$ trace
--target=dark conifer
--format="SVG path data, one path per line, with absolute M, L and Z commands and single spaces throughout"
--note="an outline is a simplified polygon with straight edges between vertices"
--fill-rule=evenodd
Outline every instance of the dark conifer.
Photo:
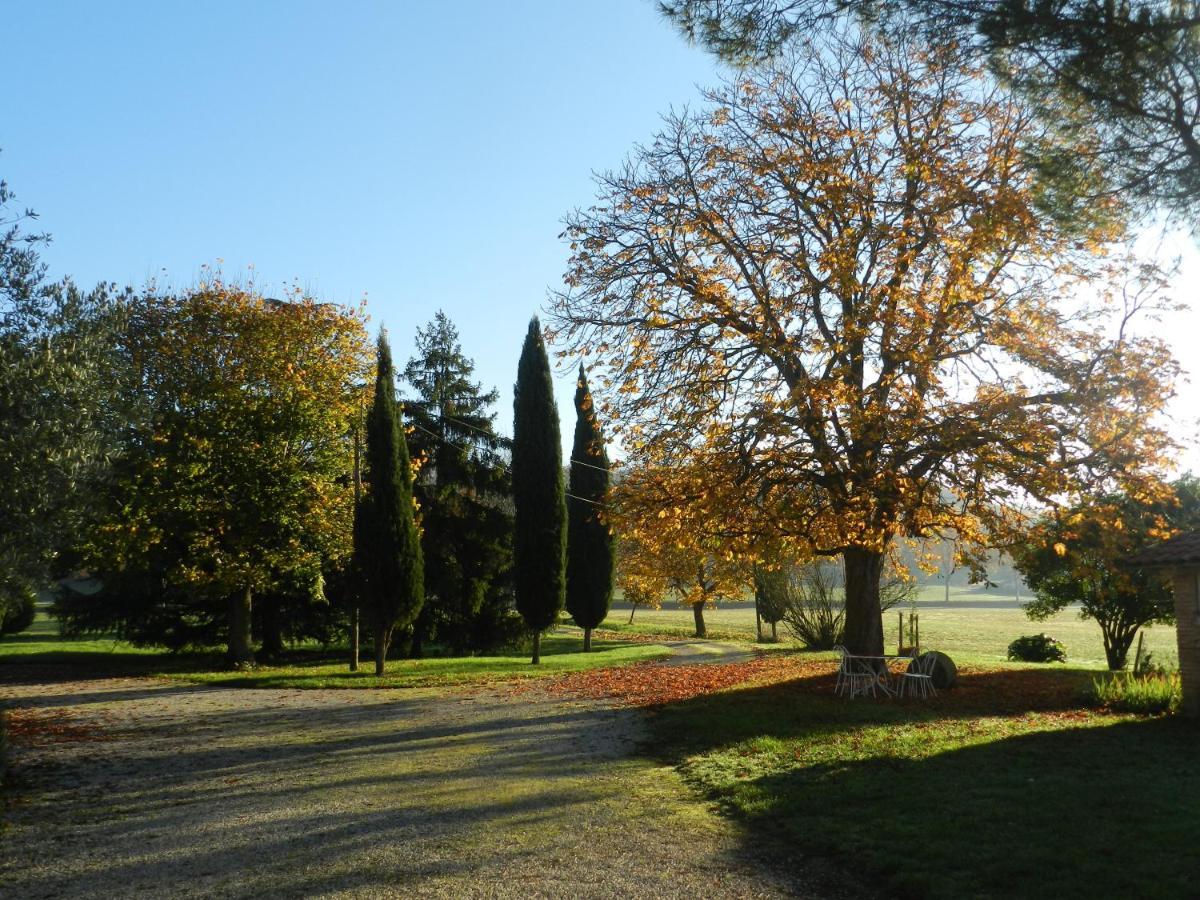
M 559 426 L 549 363 L 538 320 L 535 316 L 530 323 L 520 360 L 514 394 L 514 429 L 511 473 L 515 513 L 514 546 L 514 580 L 516 607 L 534 634 L 533 663 L 540 663 L 540 633 L 555 623 L 564 603 L 565 583 L 566 515 Z
M 602 434 L 597 419 L 584 368 L 581 363 L 575 396 L 576 421 L 570 471 L 570 486 L 568 500 L 568 542 L 566 606 L 576 624 L 584 629 L 584 651 L 590 651 L 592 632 L 607 616 L 612 594 L 614 570 L 614 548 L 612 532 L 601 516 L 609 485 L 609 464 Z
M 362 599 L 374 625 L 376 674 L 382 676 L 393 629 L 410 625 L 419 613 L 424 599 L 422 553 L 414 516 L 410 459 L 396 404 L 393 364 L 385 333 L 381 333 L 378 343 L 377 374 L 374 399 L 367 420 L 367 484 L 360 523 L 363 527 L 356 530 L 355 558 L 362 583 Z
M 455 651 L 490 649 L 512 633 L 502 626 L 504 618 L 513 617 L 510 579 L 512 559 L 512 519 L 508 471 L 503 458 L 510 442 L 495 433 L 492 407 L 498 395 L 473 380 L 474 364 L 462 352 L 456 327 L 441 310 L 429 324 L 416 333 L 416 355 L 411 358 L 403 374 L 413 393 L 404 403 L 404 414 L 413 429 L 409 436 L 410 450 L 424 461 L 414 487 L 422 515 L 426 602 L 414 626 L 411 653 L 418 657 L 426 640 L 435 640 Z

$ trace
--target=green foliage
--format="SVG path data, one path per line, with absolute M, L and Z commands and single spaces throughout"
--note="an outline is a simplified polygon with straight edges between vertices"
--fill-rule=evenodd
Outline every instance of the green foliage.
M 357 403 L 354 387 L 367 366 L 362 314 L 299 294 L 283 303 L 216 279 L 176 297 L 149 291 L 131 302 L 119 343 L 126 420 L 104 512 L 85 549 L 85 566 L 101 580 L 104 590 L 93 597 L 68 597 L 62 605 L 69 631 L 115 631 L 127 640 L 181 647 L 227 640 L 232 661 L 242 664 L 252 661 L 252 595 L 280 591 L 319 602 L 324 570 L 348 557 L 352 508 L 350 422 Z
M 849 21 L 898 33 L 916 34 L 936 48 L 952 45 L 964 56 L 985 64 L 1018 93 L 1059 139 L 1030 146 L 1051 191 L 1070 208 L 1090 216 L 1079 196 L 1057 190 L 1072 180 L 1092 197 L 1139 196 L 1185 216 L 1195 211 L 1200 183 L 1200 109 L 1193 75 L 1200 64 L 1200 34 L 1195 3 L 1163 0 L 1018 2 L 1010 0 L 743 0 L 659 0 L 659 9 L 687 38 L 735 64 L 755 64 L 776 55 L 787 44 L 825 30 L 845 28 Z M 1079 166 L 1085 159 L 1094 172 L 1101 161 L 1106 185 L 1078 180 Z
M 568 528 L 566 574 L 566 607 L 576 624 L 585 629 L 585 647 L 590 647 L 591 631 L 607 617 L 613 590 L 615 567 L 615 544 L 610 524 L 603 518 L 604 505 L 608 498 L 609 464 L 605 444 L 584 368 L 581 363 L 575 396 L 576 420 L 570 470 L 570 487 L 567 502 Z
M 1064 645 L 1057 640 L 1044 634 L 1022 636 L 1012 641 L 1008 646 L 1007 655 L 1008 660 L 1027 662 L 1066 662 L 1066 651 Z
M 1161 501 L 1139 501 L 1125 495 L 1108 495 L 1041 520 L 1030 529 L 1023 544 L 1012 550 L 1014 562 L 1035 596 L 1024 608 L 1031 619 L 1041 620 L 1069 606 L 1079 605 L 1082 618 L 1095 620 L 1101 628 L 1110 669 L 1123 669 L 1136 632 L 1147 624 L 1173 622 L 1174 610 L 1170 586 L 1159 571 L 1132 569 L 1123 565 L 1124 557 L 1164 537 L 1170 528 L 1194 527 L 1200 520 L 1200 499 L 1195 478 L 1187 476 L 1174 483 L 1174 498 Z
M 1114 711 L 1151 715 L 1177 712 L 1182 699 L 1181 679 L 1178 672 L 1153 672 L 1145 674 L 1118 673 L 1097 677 L 1093 682 L 1093 692 L 1097 700 Z
M 423 563 L 420 540 L 414 516 L 411 463 L 395 397 L 395 377 L 390 349 L 385 334 L 381 333 L 378 340 L 375 391 L 367 422 L 367 488 L 362 501 L 362 527 L 356 531 L 355 566 L 362 580 L 360 594 L 374 624 L 377 674 L 381 675 L 394 628 L 410 626 L 417 618 L 424 600 Z
M 549 363 L 538 320 L 535 316 L 530 323 L 520 359 L 514 393 L 514 416 L 512 466 L 512 483 L 515 514 L 514 527 L 514 580 L 516 608 L 535 635 L 534 662 L 538 662 L 538 635 L 557 621 L 564 602 L 565 589 L 566 517 L 559 424 Z
M 43 587 L 67 568 L 62 556 L 77 542 L 90 516 L 99 481 L 105 476 L 113 431 L 114 393 L 107 373 L 111 363 L 111 334 L 120 315 L 122 300 L 103 285 L 86 294 L 67 281 L 50 285 L 37 250 L 49 237 L 24 231 L 22 224 L 36 217 L 32 211 L 13 212 L 13 196 L 4 182 L 0 181 L 0 473 L 0 616 L 8 606 L 20 607 L 29 590 Z
M 31 626 L 36 616 L 36 593 L 27 586 L 19 586 L 11 593 L 9 602 L 0 605 L 0 635 L 19 634 Z
M 503 644 L 507 636 L 506 620 L 512 617 L 512 517 L 510 476 L 500 454 L 508 448 L 508 441 L 495 433 L 493 406 L 498 396 L 495 390 L 484 392 L 479 384 L 471 380 L 475 364 L 463 354 L 456 328 L 440 310 L 429 324 L 416 333 L 416 355 L 410 359 L 403 374 L 413 393 L 402 406 L 411 430 L 408 435 L 409 449 L 421 466 L 413 488 L 421 513 L 425 603 L 413 628 L 412 653 L 419 656 L 424 642 L 431 639 L 458 652 L 486 650 Z

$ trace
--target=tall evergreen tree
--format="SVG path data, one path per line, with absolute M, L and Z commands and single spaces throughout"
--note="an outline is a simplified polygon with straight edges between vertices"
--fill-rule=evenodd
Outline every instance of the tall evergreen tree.
M 511 582 L 512 539 L 511 487 L 502 456 L 510 442 L 495 433 L 492 406 L 499 396 L 471 380 L 475 364 L 463 354 L 457 330 L 441 310 L 427 326 L 416 333 L 417 354 L 408 362 L 403 376 L 414 392 L 404 405 L 404 413 L 411 427 L 410 450 L 425 462 L 413 487 L 422 511 L 426 601 L 414 627 L 412 653 L 419 656 L 424 641 L 432 638 L 458 651 L 489 648 L 506 635 L 492 626 L 512 612 Z
M 385 334 L 381 332 L 378 342 L 375 392 L 367 423 L 368 486 L 363 499 L 364 506 L 355 535 L 355 556 L 361 583 L 361 595 L 374 625 L 376 676 L 382 675 L 394 628 L 408 626 L 416 620 L 424 600 L 422 552 L 414 515 L 410 459 L 395 397 L 395 379 L 391 353 Z
M 570 488 L 568 500 L 568 533 L 566 605 L 576 624 L 584 629 L 584 651 L 590 651 L 592 632 L 607 616 L 612 595 L 614 571 L 614 545 L 611 529 L 601 516 L 609 485 L 609 465 L 603 436 L 598 423 L 584 368 L 581 363 L 575 396 L 576 421 L 570 471 Z
M 560 433 L 549 363 L 537 316 L 530 323 L 520 359 L 514 394 L 514 419 L 512 479 L 515 512 L 514 545 L 515 601 L 518 610 L 533 633 L 533 664 L 540 663 L 540 634 L 554 623 L 563 607 L 565 589 L 566 512 L 561 456 Z

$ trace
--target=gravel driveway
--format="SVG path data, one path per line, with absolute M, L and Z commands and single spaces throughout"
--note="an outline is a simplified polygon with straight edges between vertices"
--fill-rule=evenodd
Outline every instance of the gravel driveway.
M 16 735 L 0 850 L 0 895 L 8 897 L 211 897 L 804 896 L 803 891 L 748 854 L 734 827 L 690 796 L 673 769 L 656 767 L 632 753 L 645 737 L 640 712 L 493 687 L 432 690 L 259 690 L 212 688 L 141 679 L 44 681 L 34 675 L 0 685 L 0 701 L 11 707 Z

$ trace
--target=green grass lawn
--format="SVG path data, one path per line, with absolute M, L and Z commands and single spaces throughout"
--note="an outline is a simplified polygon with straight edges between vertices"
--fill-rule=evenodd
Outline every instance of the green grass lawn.
M 1106 667 L 1101 631 L 1094 621 L 1080 619 L 1075 610 L 1065 610 L 1044 623 L 1031 620 L 1017 607 L 967 608 L 917 606 L 922 648 L 942 650 L 957 661 L 983 664 L 1004 661 L 1008 644 L 1018 636 L 1046 632 L 1066 644 L 1069 664 L 1090 668 Z M 613 631 L 681 637 L 693 635 L 692 611 L 666 604 L 661 610 L 638 609 L 630 626 L 628 610 L 615 610 L 601 627 Z M 753 604 L 729 604 L 704 612 L 710 638 L 725 640 L 752 640 L 756 637 Z M 1145 645 L 1157 662 L 1173 665 L 1178 661 L 1175 627 L 1159 625 L 1144 629 Z M 885 646 L 893 653 L 897 640 L 899 607 L 884 613 Z M 779 630 L 781 641 L 790 642 L 790 637 L 781 622 Z M 968 601 L 968 595 L 958 594 L 959 599 Z M 907 619 L 910 609 L 906 606 L 903 610 Z
M 661 645 L 595 639 L 592 653 L 583 654 L 581 637 L 550 635 L 542 637 L 542 664 L 533 666 L 525 652 L 508 651 L 501 655 L 465 657 L 433 657 L 419 660 L 389 659 L 384 677 L 375 678 L 373 658 L 362 658 L 358 673 L 347 670 L 348 651 L 343 648 L 319 649 L 315 645 L 296 648 L 281 664 L 261 665 L 251 671 L 231 671 L 225 667 L 220 652 L 172 654 L 153 648 L 138 648 L 112 639 L 98 638 L 77 639 L 59 637 L 55 622 L 40 612 L 34 624 L 24 633 L 0 638 L 0 666 L 16 664 L 43 664 L 82 667 L 110 674 L 131 674 L 163 677 L 190 682 L 249 687 L 290 688 L 358 688 L 430 686 L 536 677 L 591 668 L 620 665 L 667 656 L 671 652 Z
M 1007 668 L 966 672 L 959 688 L 927 701 L 851 701 L 833 696 L 831 675 L 730 691 L 662 708 L 653 719 L 656 752 L 678 766 L 695 786 L 745 824 L 749 842 L 775 842 L 800 856 L 829 856 L 889 894 L 917 897 L 1173 897 L 1194 895 L 1200 864 L 1195 845 L 1200 825 L 1200 726 L 1177 718 L 1142 718 L 1104 714 L 1085 695 L 1094 673 L 1085 669 Z

